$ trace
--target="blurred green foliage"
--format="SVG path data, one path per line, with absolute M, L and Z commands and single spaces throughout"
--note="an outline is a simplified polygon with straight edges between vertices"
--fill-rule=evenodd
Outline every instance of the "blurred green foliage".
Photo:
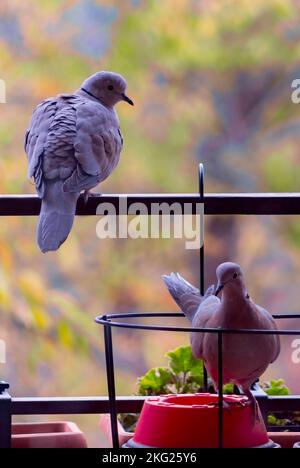
M 267 419 L 269 425 L 274 426 L 291 426 L 299 423 L 299 412 L 287 412 L 285 413 L 279 413 L 271 414 L 273 413 L 268 414 Z M 290 395 L 291 393 L 290 389 L 285 385 L 284 379 L 279 379 L 275 380 L 271 380 L 270 382 L 263 382 L 263 390 L 269 395 Z
M 289 388 L 285 385 L 285 381 L 283 379 L 279 379 L 277 380 L 272 380 L 269 382 L 264 382 L 263 389 L 268 395 L 287 395 L 291 394 L 291 392 Z

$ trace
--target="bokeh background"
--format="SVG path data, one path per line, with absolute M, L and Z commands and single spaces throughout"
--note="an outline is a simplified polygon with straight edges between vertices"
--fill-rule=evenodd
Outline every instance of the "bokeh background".
M 197 188 L 197 164 L 202 161 L 206 169 L 206 190 L 211 192 L 300 191 L 299 147 L 300 106 L 291 102 L 291 82 L 300 76 L 300 2 L 288 0 L 127 0 L 121 1 L 103 0 L 0 0 L 0 78 L 6 81 L 8 103 L 0 105 L 0 193 L 34 193 L 34 188 L 27 179 L 27 165 L 23 147 L 23 136 L 35 104 L 47 97 L 75 90 L 87 76 L 102 68 L 122 73 L 128 81 L 128 93 L 136 103 L 134 109 L 121 102 L 117 107 L 125 143 L 120 166 L 101 187 L 102 193 L 155 192 L 195 192 Z M 198 252 L 185 249 L 183 240 L 100 240 L 95 236 L 97 217 L 78 217 L 69 239 L 57 253 L 42 255 L 35 244 L 36 218 L 2 218 L 0 225 L 0 337 L 7 342 L 7 364 L 0 364 L 0 377 L 10 382 L 12 396 L 40 396 L 106 395 L 102 332 L 93 322 L 94 316 L 107 312 L 176 310 L 160 278 L 161 274 L 171 271 L 179 271 L 196 285 L 199 280 Z M 215 267 L 223 260 L 240 262 L 247 275 L 249 292 L 256 301 L 274 313 L 299 312 L 300 254 L 300 217 L 220 217 L 206 217 L 206 284 L 213 282 Z M 118 394 L 133 394 L 136 379 L 152 366 L 165 364 L 164 353 L 175 346 L 188 343 L 187 336 L 127 331 L 117 331 L 115 335 L 115 354 Z M 293 392 L 299 393 L 299 365 L 292 363 L 292 337 L 282 339 L 283 350 L 277 362 L 270 367 L 264 378 L 283 377 Z M 96 416 L 74 418 L 87 433 L 91 445 L 101 445 Z M 297 321 L 289 321 L 281 325 L 299 328 Z

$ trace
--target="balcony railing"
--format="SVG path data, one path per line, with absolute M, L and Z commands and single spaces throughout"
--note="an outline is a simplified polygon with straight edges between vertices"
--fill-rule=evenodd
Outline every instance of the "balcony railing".
M 204 213 L 207 215 L 296 215 L 300 214 L 300 193 L 205 193 L 202 197 L 196 193 L 173 193 L 169 194 L 153 193 L 147 194 L 91 194 L 87 202 L 81 196 L 78 201 L 76 214 L 80 216 L 87 216 L 96 215 L 96 211 L 99 205 L 106 203 L 110 203 L 115 207 L 117 215 L 122 214 L 128 214 L 129 208 L 137 202 L 142 203 L 150 210 L 152 203 L 166 203 L 170 205 L 177 202 L 183 209 L 185 204 L 190 203 L 193 209 L 193 214 L 196 214 L 196 207 L 197 203 L 204 203 Z M 39 214 L 41 203 L 40 199 L 34 195 L 0 195 L 0 216 L 38 216 Z M 126 200 L 127 212 L 122 211 L 124 204 L 121 200 Z
M 53 415 L 57 414 L 61 415 L 84 414 L 106 414 L 110 412 L 110 402 L 108 397 L 77 397 L 65 398 L 61 397 L 11 398 L 6 390 L 0 396 L 0 448 L 9 448 L 11 443 L 11 426 L 12 416 L 23 415 Z M 260 407 L 260 409 L 265 420 L 268 413 L 294 411 L 300 411 L 300 395 L 278 396 L 268 396 L 263 391 L 254 392 Z M 145 397 L 129 396 L 120 396 L 116 398 L 116 405 L 117 413 L 138 413 L 141 411 Z M 278 429 L 278 427 L 272 427 L 267 425 L 268 430 L 273 431 Z M 293 430 L 300 430 L 298 426 L 293 426 Z M 280 430 L 286 429 L 281 427 Z
M 187 194 L 116 194 L 102 195 L 92 194 L 86 204 L 81 196 L 77 205 L 77 215 L 95 215 L 98 207 L 104 203 L 111 203 L 115 208 L 117 214 L 127 214 L 132 204 L 139 202 L 145 204 L 149 211 L 152 203 L 166 203 L 170 205 L 177 202 L 183 209 L 186 203 L 190 203 L 194 214 L 198 214 L 195 206 L 199 203 L 204 203 L 204 215 L 300 215 L 300 193 L 244 193 L 228 194 L 204 193 L 203 186 L 203 173 L 200 166 L 200 188 L 199 193 Z M 11 423 L 13 415 L 74 414 L 91 414 L 136 412 L 140 412 L 144 399 L 141 397 L 116 397 L 114 412 L 112 406 L 111 398 L 103 397 L 53 398 L 10 398 L 6 384 L 0 383 L 0 447 L 10 447 L 11 441 Z M 0 216 L 38 216 L 40 209 L 40 201 L 36 195 L 1 195 L 0 200 Z M 268 412 L 275 412 L 300 411 L 300 395 L 282 396 L 269 396 L 259 390 L 255 394 L 265 420 Z M 204 247 L 200 251 L 200 265 L 202 281 L 199 288 L 203 291 L 204 263 Z M 283 317 L 299 318 L 299 316 L 290 314 Z M 126 204 L 121 202 L 126 200 Z M 290 330 L 291 335 L 294 330 Z

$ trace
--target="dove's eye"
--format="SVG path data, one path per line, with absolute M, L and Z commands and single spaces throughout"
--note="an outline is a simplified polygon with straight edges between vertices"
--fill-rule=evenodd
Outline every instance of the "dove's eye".
M 114 89 L 113 85 L 109 85 L 108 88 L 108 90 L 112 91 Z
M 237 278 L 238 274 L 237 276 L 237 273 L 234 273 L 233 275 L 233 279 Z

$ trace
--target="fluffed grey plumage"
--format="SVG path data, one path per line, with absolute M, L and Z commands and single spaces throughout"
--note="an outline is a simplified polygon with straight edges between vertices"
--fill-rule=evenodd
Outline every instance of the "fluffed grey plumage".
M 227 262 L 220 265 L 217 269 L 218 284 L 216 294 L 222 291 L 221 301 L 217 296 L 212 294 L 213 286 L 208 289 L 205 296 L 201 296 L 199 290 L 190 284 L 179 275 L 173 273 L 168 276 L 162 276 L 171 295 L 182 311 L 192 323 L 193 327 L 205 328 L 250 329 L 261 329 L 276 330 L 276 324 L 271 314 L 261 307 L 255 304 L 248 295 L 245 285 L 243 272 L 238 264 Z M 256 380 L 277 357 L 280 351 L 280 343 L 278 335 L 232 334 L 223 334 L 223 383 L 232 382 L 238 384 L 251 401 L 253 398 L 249 389 Z M 218 358 L 217 333 L 199 333 L 193 332 L 190 337 L 193 354 L 198 358 L 203 358 L 216 389 L 218 380 Z
M 37 192 L 42 201 L 42 205 L 37 230 L 37 242 L 42 252 L 57 250 L 66 239 L 72 227 L 78 198 L 81 191 L 87 192 L 108 177 L 118 163 L 123 142 L 118 119 L 114 106 L 121 100 L 134 104 L 126 95 L 126 82 L 121 75 L 111 72 L 98 72 L 87 79 L 74 94 L 61 94 L 56 97 L 47 99 L 37 106 L 33 114 L 30 126 L 26 133 L 25 144 L 25 149 L 28 159 L 28 177 L 34 179 Z

